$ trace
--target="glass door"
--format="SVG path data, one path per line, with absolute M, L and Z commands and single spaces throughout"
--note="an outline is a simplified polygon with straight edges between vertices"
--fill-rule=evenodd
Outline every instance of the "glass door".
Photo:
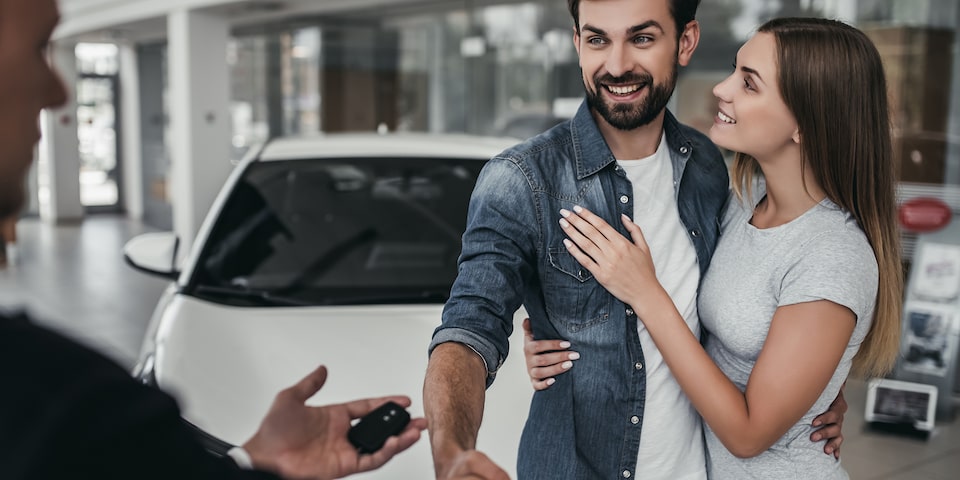
M 118 160 L 117 107 L 117 79 L 115 75 L 81 74 L 76 85 L 78 132 L 80 164 L 80 191 L 81 201 L 87 211 L 120 211 L 120 166 Z

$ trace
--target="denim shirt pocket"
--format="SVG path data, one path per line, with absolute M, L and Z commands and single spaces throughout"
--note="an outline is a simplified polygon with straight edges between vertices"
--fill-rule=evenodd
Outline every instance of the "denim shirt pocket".
M 547 250 L 549 267 L 544 273 L 544 295 L 546 311 L 553 324 L 563 327 L 568 333 L 575 333 L 603 323 L 609 319 L 612 301 L 611 295 L 594 279 L 592 274 L 584 267 L 563 247 L 552 247 Z

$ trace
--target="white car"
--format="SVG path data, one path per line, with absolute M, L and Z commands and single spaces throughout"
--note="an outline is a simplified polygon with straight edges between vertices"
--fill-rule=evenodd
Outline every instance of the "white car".
M 412 397 L 411 415 L 423 416 L 422 385 L 428 358 L 427 348 L 455 276 L 469 197 L 483 162 L 517 141 L 512 139 L 422 134 L 342 134 L 272 141 L 240 162 L 218 196 L 181 268 L 177 268 L 177 239 L 173 233 L 148 233 L 129 240 L 124 257 L 135 268 L 174 279 L 153 314 L 134 373 L 144 383 L 156 385 L 178 397 L 185 418 L 216 454 L 251 437 L 276 393 L 321 364 L 329 366 L 329 381 L 308 404 L 336 403 L 362 397 L 402 394 Z M 512 335 L 512 352 L 487 395 L 483 424 L 477 446 L 515 477 L 516 451 L 532 393 L 522 359 L 522 331 Z M 380 469 L 357 477 L 372 479 L 426 479 L 434 476 L 427 434 L 418 443 Z M 521 309 L 514 318 L 516 331 L 525 314 Z

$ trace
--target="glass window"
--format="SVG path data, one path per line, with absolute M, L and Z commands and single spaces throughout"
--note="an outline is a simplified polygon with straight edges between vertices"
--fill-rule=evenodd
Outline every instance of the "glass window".
M 442 303 L 447 299 L 455 274 L 470 193 L 483 162 L 477 160 L 392 158 L 271 161 L 251 164 L 229 197 L 202 252 L 189 294 L 214 301 L 242 305 L 286 304 L 327 305 L 398 303 Z
M 232 135 L 231 142 L 233 149 L 232 158 L 238 161 L 251 146 L 267 140 L 270 135 L 268 108 L 268 79 L 272 73 L 268 67 L 268 36 L 264 35 L 240 37 L 230 40 L 227 57 L 231 70 L 231 101 Z
M 80 202 L 89 210 L 115 211 L 120 200 L 117 129 L 118 48 L 115 44 L 79 43 L 75 48 L 78 75 L 74 85 L 77 107 L 77 130 L 80 165 Z
M 538 133 L 572 114 L 582 94 L 578 63 L 572 41 L 571 21 L 564 2 L 544 1 L 474 7 L 452 2 L 444 8 L 352 12 L 337 21 L 317 20 L 314 27 L 275 26 L 254 33 L 240 34 L 231 47 L 234 108 L 234 144 L 240 148 L 269 136 L 317 132 L 394 130 L 405 131 L 458 132 L 527 136 Z
M 116 75 L 118 71 L 118 48 L 116 45 L 107 43 L 78 43 L 75 48 L 75 52 L 77 61 L 77 71 L 88 74 L 103 75 Z

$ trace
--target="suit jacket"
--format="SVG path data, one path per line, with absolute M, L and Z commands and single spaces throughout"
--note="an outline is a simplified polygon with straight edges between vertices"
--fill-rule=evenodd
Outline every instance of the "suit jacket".
M 156 389 L 139 384 L 122 368 L 102 355 L 58 334 L 32 324 L 25 314 L 5 314 L 0 311 L 0 478 L 9 480 L 32 479 L 166 479 L 278 479 L 274 474 L 242 470 L 229 458 L 217 458 L 205 451 L 181 420 L 178 407 L 172 397 Z

